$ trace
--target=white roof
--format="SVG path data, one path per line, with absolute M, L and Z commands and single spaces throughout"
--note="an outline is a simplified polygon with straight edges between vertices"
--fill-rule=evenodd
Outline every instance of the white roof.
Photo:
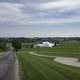
M 42 42 L 42 44 L 37 44 L 37 46 L 44 47 L 50 47 L 54 46 L 54 44 L 47 41 L 48 42 Z

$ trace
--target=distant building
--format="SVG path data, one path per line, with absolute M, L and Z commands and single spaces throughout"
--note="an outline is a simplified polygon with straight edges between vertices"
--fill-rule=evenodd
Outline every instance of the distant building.
M 34 48 L 40 47 L 38 48 L 49 47 L 50 48 L 55 46 L 55 43 L 51 43 L 47 41 L 48 42 L 44 42 L 37 44 L 33 45 Z

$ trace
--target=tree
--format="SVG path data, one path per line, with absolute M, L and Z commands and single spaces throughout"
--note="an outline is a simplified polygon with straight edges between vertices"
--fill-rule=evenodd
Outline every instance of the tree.
M 21 42 L 17 40 L 12 40 L 12 45 L 15 50 L 18 51 L 18 49 L 21 49 Z
M 80 62 L 80 58 L 78 58 L 78 62 Z
M 0 45 L 0 49 L 4 50 L 3 51 L 7 50 L 6 45 L 6 43 L 5 42 L 1 42 Z

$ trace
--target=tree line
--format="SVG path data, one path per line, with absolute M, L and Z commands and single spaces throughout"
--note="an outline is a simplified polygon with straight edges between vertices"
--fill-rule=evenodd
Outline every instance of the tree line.
M 16 50 L 21 49 L 22 42 L 23 43 L 34 43 L 43 41 L 56 42 L 57 43 L 66 41 L 70 41 L 75 40 L 76 41 L 80 41 L 80 37 L 65 37 L 67 38 L 63 37 L 54 37 L 40 38 L 37 37 L 33 38 L 27 38 L 22 37 L 18 38 L 0 38 L 0 50 L 1 48 L 4 52 L 4 50 L 8 50 L 6 45 L 9 43 L 11 43 L 15 50 L 18 51 Z

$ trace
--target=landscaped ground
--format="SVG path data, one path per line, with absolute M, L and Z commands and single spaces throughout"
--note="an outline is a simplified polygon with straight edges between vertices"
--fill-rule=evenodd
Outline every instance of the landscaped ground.
M 33 51 L 39 54 L 51 55 L 55 56 L 53 55 L 61 56 L 76 57 L 80 57 L 80 43 L 78 42 L 72 42 L 74 43 L 70 42 L 65 42 L 67 43 L 62 43 L 62 44 L 54 48 L 44 48 L 28 49 L 23 49 L 19 51 L 17 55 L 18 55 L 18 60 L 19 58 L 21 73 L 20 71 L 21 79 L 24 80 L 80 80 L 80 68 L 69 66 L 68 66 L 54 62 L 53 59 L 54 58 L 46 58 L 35 56 L 28 53 L 31 51 Z

